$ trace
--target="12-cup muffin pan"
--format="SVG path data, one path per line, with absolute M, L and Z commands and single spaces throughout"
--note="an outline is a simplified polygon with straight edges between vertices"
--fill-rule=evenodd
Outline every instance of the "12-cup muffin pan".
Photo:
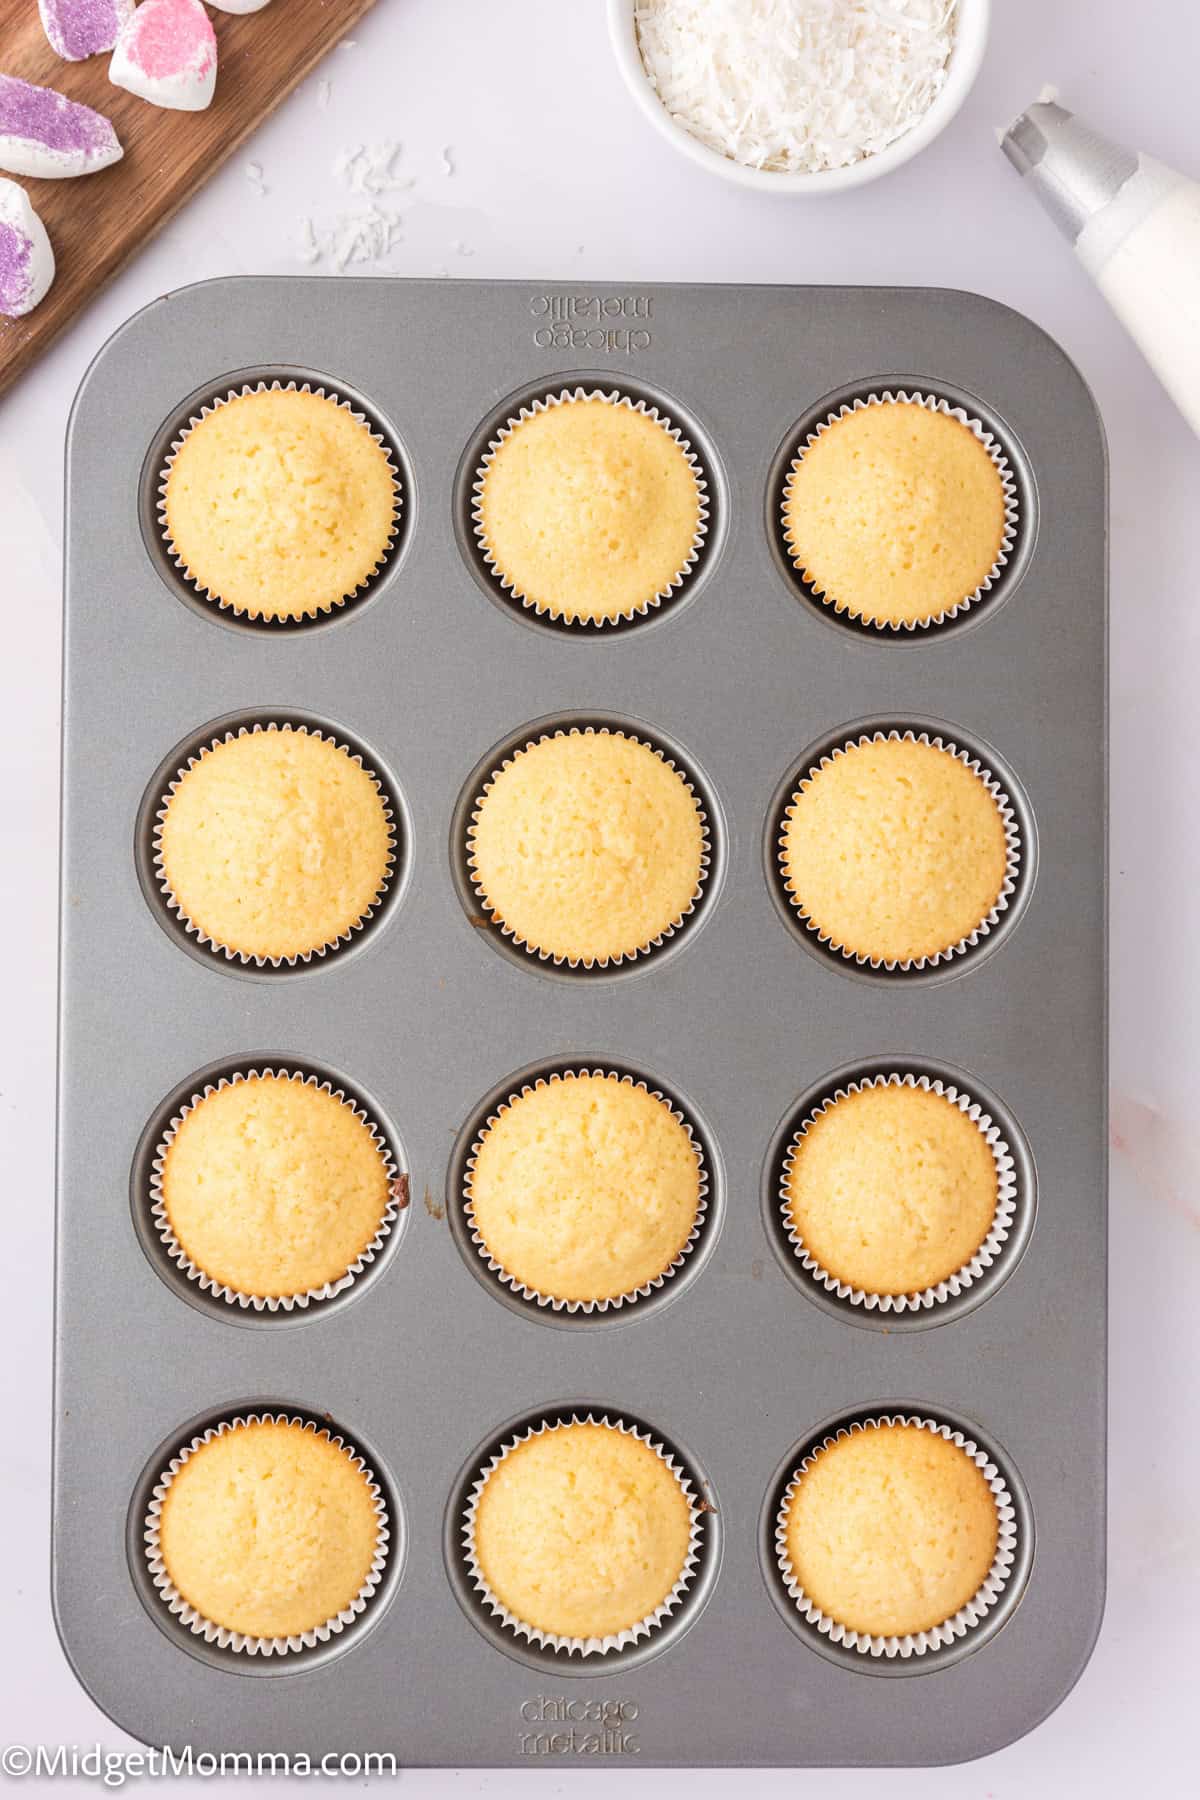
M 402 1765 L 896 1764 L 956 1761 L 997 1748 L 1036 1724 L 1074 1684 L 1099 1629 L 1104 1570 L 1105 1127 L 1106 459 L 1096 408 L 1070 361 L 1032 322 L 978 295 L 931 290 L 252 279 L 203 284 L 160 299 L 114 336 L 84 379 L 68 438 L 54 1597 L 66 1653 L 96 1702 L 135 1737 L 200 1750 L 391 1751 Z M 389 445 L 404 491 L 398 532 L 384 565 L 348 605 L 307 624 L 239 620 L 190 587 L 161 540 L 157 482 L 179 428 L 206 404 L 245 385 L 276 380 L 325 388 L 360 410 Z M 276 722 L 329 732 L 374 770 L 393 809 L 397 863 L 373 917 L 330 953 L 288 967 L 229 960 L 188 932 L 167 905 L 154 869 L 154 815 L 175 769 L 212 736 Z M 510 750 L 546 730 L 627 730 L 666 755 L 694 786 L 707 818 L 710 862 L 700 898 L 679 929 L 633 961 L 578 968 L 534 957 L 478 911 L 465 834 L 482 783 Z M 390 1524 L 389 1556 L 361 1613 L 327 1641 L 265 1657 L 195 1633 L 165 1602 L 146 1560 L 145 1523 L 162 1470 L 208 1427 L 264 1411 L 331 1425 L 372 1469 Z M 615 1308 L 552 1308 L 502 1282 L 473 1241 L 462 1190 L 477 1133 L 498 1104 L 538 1078 L 589 1067 L 641 1080 L 684 1117 L 703 1153 L 707 1204 L 695 1239 L 669 1279 Z M 248 1307 L 190 1276 L 156 1227 L 154 1157 L 172 1118 L 206 1085 L 268 1067 L 326 1081 L 368 1116 L 398 1173 L 393 1226 L 354 1282 L 299 1308 Z M 928 733 L 980 762 L 1006 795 L 1021 849 L 1007 906 L 979 941 L 918 968 L 861 965 L 819 941 L 793 909 L 776 861 L 781 817 L 798 778 L 839 744 L 873 731 Z M 927 629 L 883 631 L 838 617 L 797 578 L 781 534 L 781 488 L 797 445 L 839 405 L 898 390 L 947 402 L 995 437 L 1011 471 L 1018 518 L 1006 564 L 972 606 Z M 897 1415 L 929 1420 L 975 1445 L 1011 1509 L 1012 1559 L 1001 1593 L 977 1625 L 922 1654 L 872 1654 L 809 1621 L 789 1591 L 774 1548 L 779 1503 L 805 1455 L 841 1425 Z M 687 1592 L 650 1634 L 605 1654 L 574 1655 L 514 1634 L 476 1592 L 464 1553 L 464 1516 L 481 1468 L 520 1431 L 588 1412 L 625 1423 L 664 1447 L 699 1499 L 702 1527 Z M 473 535 L 473 482 L 490 440 L 522 406 L 582 386 L 653 406 L 686 437 L 706 479 L 707 530 L 690 569 L 662 601 L 626 624 L 575 627 L 531 612 L 495 578 Z M 806 1267 L 782 1220 L 778 1185 L 796 1128 L 841 1087 L 889 1076 L 951 1087 L 988 1118 L 1005 1159 L 1008 1232 L 972 1280 L 903 1310 L 865 1306 Z

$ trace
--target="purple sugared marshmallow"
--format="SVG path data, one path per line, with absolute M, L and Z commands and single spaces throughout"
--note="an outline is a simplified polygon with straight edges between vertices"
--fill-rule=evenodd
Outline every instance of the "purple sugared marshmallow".
M 217 43 L 213 28 L 201 0 L 144 0 L 120 30 L 109 69 L 110 81 L 161 107 L 183 110 L 204 110 L 213 98 L 217 68 Z
M 113 126 L 103 115 L 52 90 L 0 73 L 0 169 L 19 175 L 46 178 L 65 178 L 91 173 L 118 161 L 124 152 Z
M 41 301 L 53 281 L 55 268 L 53 252 L 43 224 L 22 186 L 0 176 L 0 315 L 17 318 L 27 314 Z
M 122 26 L 133 13 L 135 0 L 38 0 L 44 30 L 52 48 L 65 60 L 81 60 L 112 50 Z

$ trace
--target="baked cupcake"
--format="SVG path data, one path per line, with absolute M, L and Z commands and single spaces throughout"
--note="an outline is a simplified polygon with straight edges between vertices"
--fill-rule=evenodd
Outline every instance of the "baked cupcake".
M 653 948 L 681 924 L 700 894 L 708 863 L 705 816 L 689 783 L 659 751 L 618 731 L 572 729 L 527 744 L 491 776 L 480 798 L 467 836 L 471 877 L 484 909 L 509 937 L 544 959 L 589 966 L 617 962 Z
M 491 445 L 476 478 L 474 510 L 477 537 L 488 566 L 507 591 L 537 613 L 576 623 L 603 624 L 631 618 L 668 598 L 679 587 L 698 555 L 707 516 L 705 485 L 694 456 L 676 429 L 653 409 L 617 395 L 579 390 L 534 403 L 505 427 Z
M 883 1419 L 842 1431 L 815 1450 L 789 1485 L 777 1526 L 777 1550 L 785 1582 L 806 1616 L 850 1647 L 888 1653 L 901 1644 L 920 1651 L 957 1638 L 992 1605 L 1012 1560 L 1012 1508 L 1001 1480 L 974 1446 L 928 1421 Z
M 699 1149 L 684 1120 L 644 1085 L 610 1072 L 569 1071 L 537 1082 L 509 1099 L 485 1125 L 471 1157 L 466 1186 L 466 1208 L 475 1242 L 495 1273 L 526 1297 L 560 1307 L 593 1309 L 632 1300 L 658 1286 L 678 1267 L 697 1233 L 705 1204 L 706 1183 Z
M 326 952 L 364 923 L 383 894 L 393 860 L 391 811 L 376 778 L 353 753 L 318 733 L 286 724 L 242 732 L 204 746 L 172 782 L 157 819 L 156 862 L 168 902 L 200 940 L 232 957 L 276 964 Z
M 787 1154 L 782 1184 L 783 1218 L 791 1240 L 811 1271 L 844 1294 L 911 1303 L 945 1297 L 952 1277 L 957 1291 L 975 1277 L 982 1253 L 990 1263 L 1006 1233 L 1012 1209 L 1012 1158 L 991 1122 L 954 1089 L 896 1077 L 852 1085 L 824 1103 L 799 1129 Z
M 939 740 L 895 732 L 852 741 L 837 749 L 804 777 L 787 808 L 779 846 L 786 891 L 809 927 L 834 948 L 872 966 L 921 965 L 964 949 L 993 924 L 1012 887 L 1019 844 L 1008 803 L 976 763 Z
M 970 605 L 994 580 L 1011 546 L 1016 517 L 1015 490 L 1005 461 L 991 437 L 942 402 L 890 395 L 846 408 L 818 428 L 794 460 L 785 485 L 783 523 L 785 540 L 797 570 L 816 595 L 836 610 L 869 625 L 911 628 L 939 621 Z
M 378 1250 L 395 1216 L 396 1169 L 377 1131 L 343 1094 L 305 1075 L 269 1070 L 239 1075 L 206 1090 L 185 1107 L 160 1146 L 153 1179 L 154 1217 L 172 1255 L 195 1281 L 228 1300 L 272 1309 L 327 1297 L 347 1286 Z
M 146 1528 L 146 1553 L 157 1587 L 170 1607 L 194 1632 L 230 1648 L 268 1654 L 311 1646 L 338 1632 L 362 1611 L 382 1572 L 388 1541 L 386 1514 L 379 1488 L 362 1461 L 341 1439 L 298 1419 L 251 1416 L 207 1432 L 175 1458 L 156 1488 Z
M 474 1579 L 487 1604 L 517 1633 L 544 1645 L 590 1652 L 620 1647 L 648 1634 L 679 1599 L 695 1558 L 696 1515 L 689 1487 L 666 1452 L 630 1428 L 589 1418 L 536 1428 L 505 1448 L 492 1461 L 473 1493 L 466 1522 L 466 1548 Z
M 230 395 L 193 419 L 173 448 L 161 485 L 160 517 L 169 550 L 186 577 L 208 598 L 239 615 L 273 620 L 304 619 L 328 612 L 353 596 L 382 564 L 395 533 L 400 489 L 388 449 L 361 416 L 335 397 L 306 388 L 272 386 Z

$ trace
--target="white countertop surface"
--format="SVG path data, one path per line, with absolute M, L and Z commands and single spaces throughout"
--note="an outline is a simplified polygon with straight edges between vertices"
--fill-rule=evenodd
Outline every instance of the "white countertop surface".
M 1200 448 L 997 149 L 992 132 L 1054 81 L 1066 103 L 1112 135 L 1200 175 L 1195 123 L 1200 10 L 1191 0 L 995 0 L 992 43 L 973 96 L 936 146 L 878 185 L 816 203 L 756 196 L 714 180 L 676 155 L 635 111 L 608 52 L 603 0 L 380 0 L 371 16 L 0 405 L 0 729 L 4 822 L 0 893 L 5 941 L 0 1107 L 9 1262 L 4 1279 L 3 1633 L 0 1637 L 0 1742 L 132 1746 L 79 1689 L 54 1636 L 47 1589 L 62 441 L 69 403 L 88 361 L 120 321 L 167 289 L 219 274 L 296 272 L 302 218 L 320 235 L 369 202 L 334 171 L 341 152 L 400 140 L 395 172 L 416 182 L 378 199 L 403 220 L 390 254 L 353 272 L 571 279 L 939 284 L 980 290 L 1032 315 L 1074 356 L 1099 399 L 1112 446 L 1112 1180 L 1110 1584 L 1106 1622 L 1093 1661 L 1064 1705 L 1027 1739 L 980 1763 L 935 1771 L 750 1773 L 738 1783 L 764 1795 L 1017 1797 L 1194 1791 L 1195 1606 L 1200 1607 L 1200 1457 L 1194 1407 L 1200 1355 L 1200 1152 L 1194 1123 L 1200 1067 L 1200 957 L 1194 907 L 1200 884 L 1200 803 L 1195 746 L 1200 638 Z M 622 1770 L 578 1775 L 592 1795 L 619 1781 L 634 1793 L 718 1795 L 729 1776 Z M 531 1779 L 520 1773 L 406 1773 L 409 1794 L 518 1794 Z M 535 1776 L 539 1793 L 563 1791 L 561 1771 Z M 1063 1294 L 1063 1306 L 1095 1305 L 1095 1295 Z

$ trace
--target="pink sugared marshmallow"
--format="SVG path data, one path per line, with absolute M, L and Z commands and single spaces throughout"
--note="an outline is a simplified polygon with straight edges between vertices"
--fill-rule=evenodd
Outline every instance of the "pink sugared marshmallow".
M 0 73 L 0 168 L 14 174 L 45 178 L 73 177 L 97 171 L 119 160 L 124 152 L 113 126 L 103 115 L 50 89 Z
M 108 73 L 113 83 L 158 106 L 178 110 L 203 110 L 210 104 L 215 87 L 217 68 L 217 43 L 210 20 L 200 0 L 144 0 L 120 30 Z
M 121 28 L 133 12 L 135 0 L 38 0 L 44 30 L 52 48 L 64 60 L 81 60 L 113 49 Z
M 53 281 L 55 272 L 54 255 L 42 221 L 32 206 L 24 189 L 16 182 L 0 177 L 0 315 L 17 318 L 29 313 L 42 299 Z

